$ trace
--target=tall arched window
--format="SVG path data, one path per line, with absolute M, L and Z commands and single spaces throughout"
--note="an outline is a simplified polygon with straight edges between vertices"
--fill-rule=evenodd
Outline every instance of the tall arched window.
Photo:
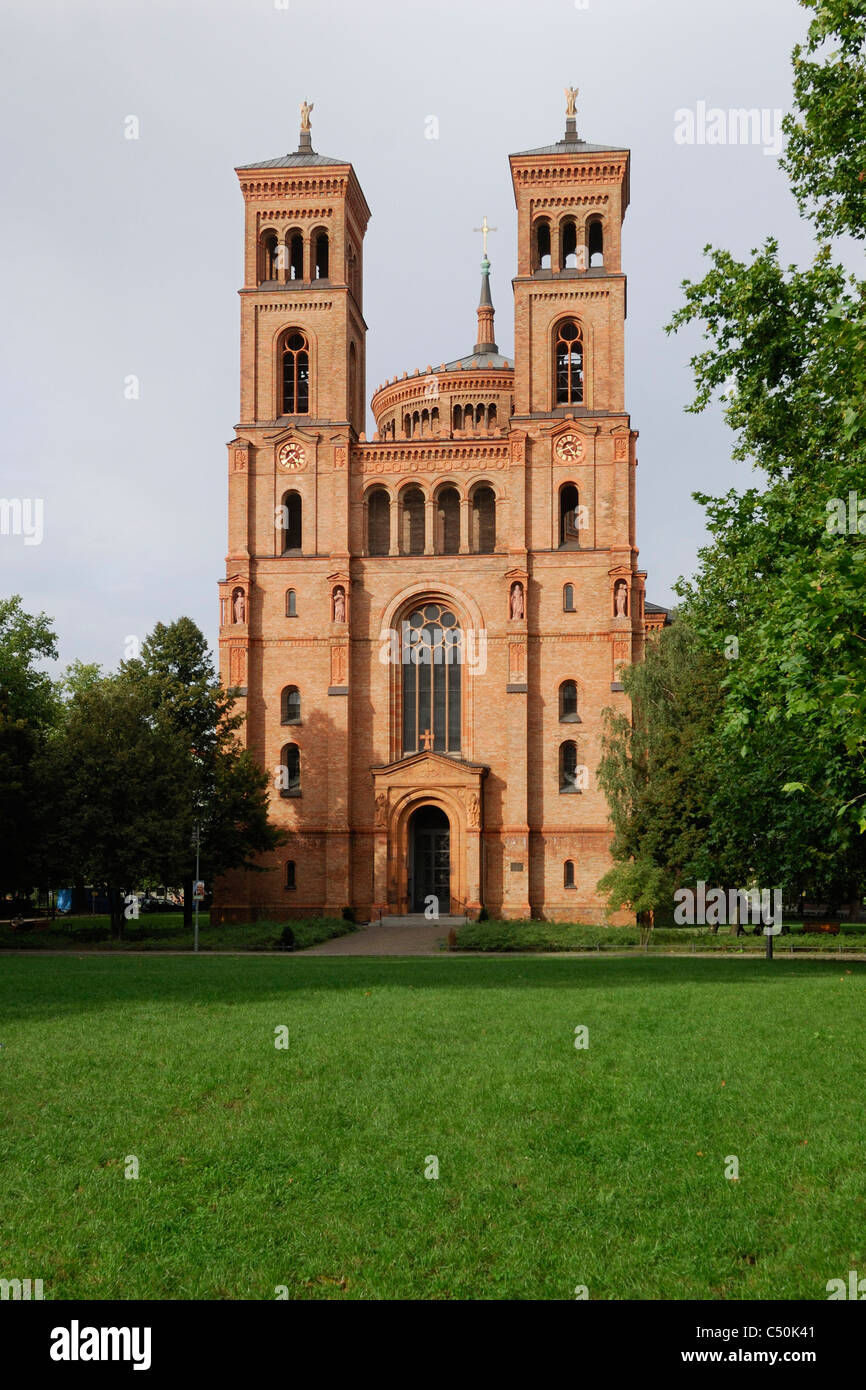
M 329 240 L 327 232 L 319 229 L 314 235 L 313 244 L 313 279 L 327 279 L 329 275 Z
M 349 352 L 349 418 L 354 421 L 358 406 L 358 386 L 357 353 L 354 342 L 351 342 Z
M 461 746 L 461 681 L 463 657 L 462 633 L 454 613 L 440 602 L 429 602 L 412 611 L 401 623 L 402 700 L 402 738 L 404 754 L 427 749 L 443 753 L 458 753 Z
M 563 612 L 575 612 L 574 601 L 574 590 L 572 584 L 566 584 L 563 589 Z
M 582 404 L 584 400 L 584 371 L 583 342 L 580 326 L 573 320 L 567 320 L 558 326 L 555 341 L 555 389 L 556 405 Z
M 578 705 L 578 694 L 576 682 L 568 679 L 559 686 L 559 722 L 579 722 Z
M 462 429 L 462 422 L 463 418 L 462 407 L 458 404 L 453 405 L 452 420 L 452 427 L 454 431 L 458 431 Z
M 304 246 L 302 233 L 298 229 L 288 235 L 288 250 L 289 280 L 300 281 L 304 279 Z
M 262 241 L 262 253 L 260 275 L 261 281 L 269 281 L 278 279 L 278 238 L 276 232 L 269 231 L 264 234 Z
M 590 268 L 598 267 L 603 268 L 604 264 L 603 229 L 603 222 L 599 219 L 594 219 L 588 225 L 588 246 L 587 250 Z
M 369 555 L 388 555 L 390 550 L 390 500 L 385 488 L 374 488 L 368 496 L 367 507 L 367 550 Z
M 306 335 L 299 331 L 291 331 L 284 341 L 282 356 L 282 415 L 305 414 L 309 412 L 309 345 Z
M 580 534 L 580 509 L 578 488 L 573 484 L 569 483 L 562 486 L 560 490 L 560 527 L 559 544 L 561 548 L 575 548 L 579 546 Z
M 452 487 L 441 488 L 436 501 L 437 521 L 437 552 L 444 554 L 459 554 L 460 534 L 460 498 L 456 489 Z
M 533 248 L 533 271 L 541 269 L 549 269 L 551 265 L 551 233 L 549 220 L 545 218 L 539 218 L 534 225 Z
M 285 867 L 285 888 L 288 890 L 294 890 L 296 887 L 296 868 L 295 861 L 287 861 Z
M 577 793 L 580 789 L 577 776 L 577 746 L 574 741 L 570 740 L 561 744 L 559 752 L 559 790 L 561 794 Z
M 574 863 L 570 860 L 566 860 L 564 864 L 564 873 L 563 886 L 566 888 L 575 888 L 575 874 Z
M 281 515 L 283 527 L 282 544 L 282 554 L 300 553 L 302 548 L 302 504 L 300 496 L 294 492 L 284 494 L 281 505 Z
M 296 593 L 294 589 L 287 589 L 285 597 L 285 606 L 286 616 L 292 618 L 297 617 L 296 597 Z
M 280 767 L 280 795 L 284 797 L 299 796 L 301 792 L 300 761 L 300 750 L 296 744 L 287 744 L 282 748 Z
M 295 686 L 288 686 L 283 689 L 281 696 L 281 724 L 299 724 L 301 720 L 301 705 L 299 689 Z
M 472 544 L 471 548 L 474 553 L 494 553 L 496 541 L 495 495 L 491 487 L 484 485 L 477 488 L 473 494 L 471 520 Z
M 423 555 L 425 547 L 425 496 L 419 488 L 409 487 L 401 494 L 401 553 L 405 555 Z

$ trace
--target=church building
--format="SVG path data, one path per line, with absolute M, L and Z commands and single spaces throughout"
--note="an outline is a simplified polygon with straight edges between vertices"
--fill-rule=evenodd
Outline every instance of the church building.
M 453 361 L 409 365 L 372 394 L 373 438 L 367 439 L 363 244 L 370 212 L 352 163 L 314 152 L 306 101 L 297 151 L 237 168 L 245 206 L 245 256 L 241 306 L 241 418 L 228 448 L 228 557 L 221 593 L 221 675 L 247 717 L 240 735 L 269 771 L 272 820 L 287 833 L 286 843 L 252 870 L 229 873 L 215 884 L 214 922 L 355 913 L 357 920 L 418 913 L 603 922 L 605 905 L 596 883 L 609 867 L 611 830 L 597 772 L 605 707 L 628 711 L 619 670 L 641 658 L 647 632 L 665 623 L 665 610 L 646 604 L 635 536 L 635 438 L 624 400 L 625 277 L 621 263 L 621 229 L 629 199 L 629 150 L 584 142 L 577 134 L 573 89 L 569 89 L 564 138 L 509 156 L 519 233 L 514 292 L 514 361 L 497 348 L 486 219 L 474 345 L 469 321 L 456 325 Z

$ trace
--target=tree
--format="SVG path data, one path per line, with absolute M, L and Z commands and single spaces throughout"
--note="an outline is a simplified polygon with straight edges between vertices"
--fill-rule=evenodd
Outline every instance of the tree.
M 32 615 L 24 612 L 20 595 L 0 600 L 0 893 L 27 894 L 43 877 L 40 831 L 41 791 L 36 775 L 36 760 L 57 711 L 56 689 L 49 675 L 38 667 L 40 662 L 57 656 L 56 638 L 47 614 Z
M 108 887 L 113 932 L 122 936 L 124 917 L 124 894 L 134 889 L 145 875 L 156 875 L 173 850 L 188 807 L 189 786 L 185 775 L 185 741 L 166 719 L 156 716 L 147 693 L 122 674 L 88 682 L 74 693 L 45 749 L 40 769 L 42 785 L 51 788 L 51 825 L 47 829 L 47 855 L 57 880 L 103 883 Z
M 184 617 L 169 625 L 158 624 L 143 644 L 141 658 L 124 664 L 123 673 L 146 695 L 155 713 L 175 731 L 184 744 L 182 776 L 188 797 L 176 838 L 161 868 L 163 880 L 184 885 L 184 921 L 192 920 L 192 836 L 196 821 L 201 828 L 201 870 L 208 879 L 235 867 L 256 868 L 253 856 L 276 847 L 285 836 L 268 822 L 268 775 L 251 753 L 241 748 L 236 737 L 244 717 L 234 711 L 234 696 L 219 683 L 203 633 L 191 619 Z
M 697 497 L 707 509 L 711 542 L 700 554 L 697 576 L 678 585 L 684 612 L 706 653 L 721 654 L 733 636 L 739 648 L 726 676 L 719 732 L 733 785 L 747 777 L 771 794 L 759 797 L 766 814 L 751 854 L 763 873 L 784 872 L 788 888 L 859 899 L 866 885 L 866 458 L 866 282 L 848 276 L 827 245 L 818 245 L 810 267 L 782 266 L 772 237 L 746 263 L 707 247 L 711 268 L 699 283 L 684 282 L 685 302 L 668 329 L 702 322 L 707 347 L 692 359 L 697 393 L 690 409 L 700 413 L 720 393 L 736 440 L 733 455 L 761 470 L 758 484 L 720 498 Z M 820 234 L 865 235 L 864 143 L 866 13 L 846 0 L 800 0 L 815 15 L 806 43 L 794 53 L 796 109 L 786 124 L 790 141 L 784 163 L 796 197 Z M 731 815 L 737 799 L 723 786 L 719 803 Z

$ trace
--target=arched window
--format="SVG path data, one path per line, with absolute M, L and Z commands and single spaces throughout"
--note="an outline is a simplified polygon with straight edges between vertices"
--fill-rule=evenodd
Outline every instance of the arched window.
M 461 680 L 463 656 L 462 634 L 455 614 L 440 602 L 429 602 L 411 612 L 401 623 L 402 695 L 402 737 L 404 754 L 430 749 L 444 753 L 458 753 L 461 746 Z
M 301 791 L 300 762 L 300 750 L 296 744 L 288 744 L 283 747 L 281 754 L 280 783 L 280 795 L 284 797 L 299 796 Z
M 603 222 L 599 219 L 593 219 L 588 226 L 588 255 L 590 268 L 598 267 L 603 268 L 604 264 L 603 233 Z
M 286 336 L 282 354 L 282 415 L 305 414 L 309 412 L 309 347 L 306 335 L 298 331 L 292 331 Z
M 434 407 L 431 412 L 431 427 L 434 435 L 439 435 L 440 431 L 440 413 L 438 407 Z
M 407 413 L 404 417 L 404 438 L 409 439 L 411 436 L 411 416 Z
M 302 504 L 300 496 L 295 491 L 284 495 L 281 506 L 281 513 L 283 526 L 282 547 L 282 554 L 300 553 L 302 546 Z
M 285 867 L 285 888 L 288 890 L 294 890 L 296 887 L 296 870 L 295 861 L 287 861 Z
M 374 488 L 368 496 L 367 509 L 367 550 L 369 555 L 388 555 L 390 550 L 390 500 L 385 488 Z
M 574 601 L 574 590 L 572 584 L 566 584 L 563 589 L 563 612 L 575 612 Z
M 443 554 L 459 554 L 460 536 L 460 496 L 454 487 L 445 487 L 439 492 L 436 503 L 437 513 L 437 552 Z
M 472 527 L 472 553 L 493 553 L 495 549 L 496 537 L 495 504 L 495 495 L 492 488 L 485 485 L 477 488 L 473 494 L 471 519 Z
M 575 888 L 575 878 L 574 863 L 570 860 L 566 860 L 564 864 L 564 871 L 563 886 L 566 888 Z
M 452 427 L 454 431 L 458 431 L 462 429 L 462 418 L 463 420 L 462 408 L 459 404 L 455 404 L 453 408 L 453 412 Z
M 313 247 L 313 279 L 327 279 L 329 275 L 329 240 L 327 232 L 320 230 L 314 234 Z
M 580 529 L 580 509 L 578 488 L 573 484 L 569 483 L 562 486 L 560 490 L 560 529 L 559 542 L 560 548 L 575 548 L 579 545 Z
M 304 279 L 304 251 L 303 234 L 297 230 L 290 233 L 287 240 L 288 250 L 289 280 L 300 281 Z
M 576 682 L 568 679 L 559 686 L 559 722 L 580 722 L 578 711 L 578 694 Z
M 582 404 L 584 400 L 584 367 L 582 334 L 579 326 L 574 320 L 567 320 L 558 326 L 555 341 L 555 391 L 556 405 Z
M 471 434 L 474 428 L 474 411 L 471 405 L 464 406 L 464 414 L 463 427 L 465 432 Z
M 423 492 L 419 489 L 410 487 L 404 491 L 401 497 L 401 553 L 405 555 L 423 555 L 425 547 L 425 500 Z
M 534 240 L 533 271 L 541 269 L 551 269 L 551 233 L 549 220 L 545 218 L 539 218 L 534 225 Z
M 562 221 L 560 232 L 561 238 L 561 249 L 560 253 L 561 269 L 578 269 L 577 244 L 577 226 L 574 218 L 569 218 Z
M 300 694 L 297 686 L 288 686 L 283 689 L 281 697 L 281 724 L 297 724 L 301 722 L 301 709 Z
M 294 589 L 287 589 L 285 597 L 285 606 L 286 616 L 292 618 L 297 617 L 296 598 L 296 593 Z
M 278 238 L 276 232 L 269 231 L 264 234 L 262 241 L 262 256 L 260 278 L 264 282 L 278 279 Z
M 497 409 L 496 405 L 491 403 L 488 407 L 487 414 L 487 426 L 490 431 L 496 427 L 497 419 Z
M 357 355 L 355 344 L 351 341 L 349 352 L 349 399 L 348 403 L 350 419 L 354 419 L 358 404 L 358 388 Z
M 559 751 L 559 790 L 561 794 L 577 793 L 580 789 L 578 785 L 577 770 L 577 744 L 570 740 L 561 744 Z

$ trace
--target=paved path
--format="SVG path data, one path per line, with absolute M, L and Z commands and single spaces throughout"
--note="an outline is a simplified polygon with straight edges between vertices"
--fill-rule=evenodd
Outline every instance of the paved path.
M 417 923 L 371 924 L 345 936 L 337 937 L 303 951 L 304 956 L 320 955 L 327 956 L 419 956 L 440 954 L 440 943 L 446 942 L 449 926 L 449 921 L 429 922 L 423 920 Z

